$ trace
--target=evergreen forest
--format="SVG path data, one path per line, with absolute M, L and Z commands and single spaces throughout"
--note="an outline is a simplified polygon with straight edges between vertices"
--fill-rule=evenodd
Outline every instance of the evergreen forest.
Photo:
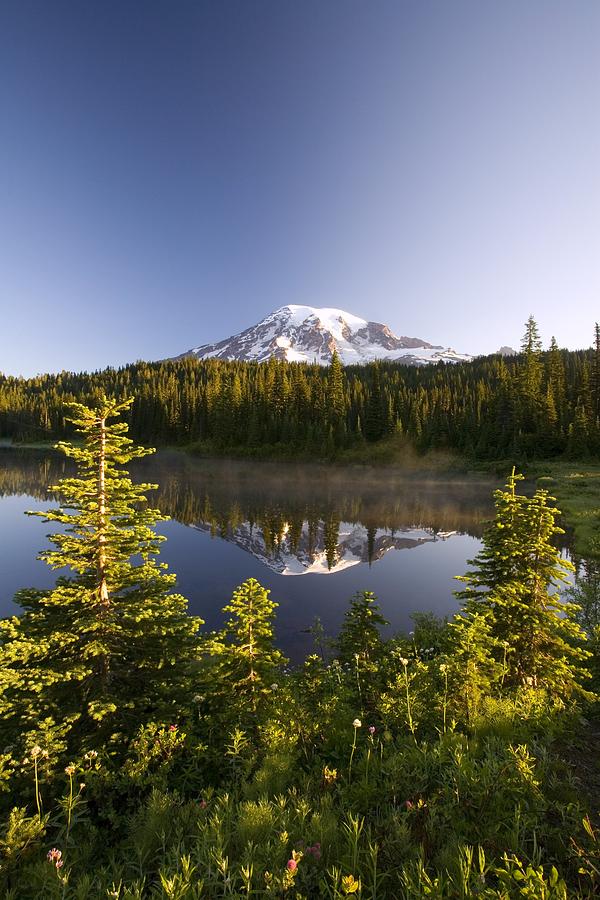
M 119 399 L 135 397 L 124 418 L 136 440 L 154 445 L 195 446 L 202 452 L 265 456 L 295 456 L 330 459 L 352 450 L 362 451 L 367 459 L 376 445 L 396 440 L 412 445 L 417 451 L 450 450 L 471 458 L 486 460 L 552 458 L 586 459 L 600 453 L 600 327 L 596 325 L 591 350 L 569 351 L 560 349 L 554 337 L 549 348 L 543 350 L 536 321 L 529 317 L 519 353 L 515 357 L 487 356 L 465 363 L 415 367 L 383 361 L 364 366 L 343 367 L 335 354 L 329 367 L 272 360 L 263 363 L 186 359 L 153 363 L 142 362 L 94 373 L 45 375 L 27 379 L 0 375 L 0 437 L 25 442 L 41 442 L 74 435 L 65 410 L 65 402 L 97 398 L 102 392 Z

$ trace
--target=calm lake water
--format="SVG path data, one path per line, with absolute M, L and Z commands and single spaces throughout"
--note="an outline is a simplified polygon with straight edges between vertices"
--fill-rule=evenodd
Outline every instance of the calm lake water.
M 468 569 L 467 560 L 477 554 L 484 523 L 492 514 L 492 492 L 496 484 L 490 480 L 433 478 L 414 472 L 256 462 L 204 460 L 173 452 L 163 452 L 131 465 L 133 479 L 160 484 L 151 501 L 173 519 L 157 527 L 167 538 L 160 555 L 178 577 L 178 589 L 188 598 L 190 611 L 205 618 L 207 630 L 221 626 L 221 610 L 235 587 L 248 577 L 258 578 L 279 605 L 276 630 L 278 643 L 294 660 L 311 651 L 312 639 L 306 632 L 318 615 L 329 635 L 337 633 L 350 597 L 358 590 L 374 590 L 392 632 L 411 629 L 411 613 L 419 610 L 451 615 L 458 606 L 451 593 L 460 586 L 453 578 Z M 52 453 L 0 447 L 0 615 L 19 611 L 12 601 L 17 588 L 52 586 L 57 575 L 35 557 L 47 544 L 46 535 L 52 526 L 24 513 L 53 505 L 47 487 L 71 471 L 66 460 Z

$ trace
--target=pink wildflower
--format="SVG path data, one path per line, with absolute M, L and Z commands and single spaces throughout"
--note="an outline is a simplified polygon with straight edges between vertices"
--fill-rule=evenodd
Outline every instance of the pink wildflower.
M 298 864 L 296 860 L 292 858 L 293 859 L 289 859 L 286 866 L 288 870 L 294 872 L 297 868 Z
M 178 731 L 177 730 L 177 725 L 173 724 L 172 723 L 169 727 L 169 731 L 172 732 Z
M 409 800 L 407 799 L 405 802 L 405 806 L 407 810 L 414 808 L 414 804 Z
M 376 730 L 376 727 L 372 725 L 368 728 L 369 733 L 371 736 L 375 734 Z
M 47 860 L 51 863 L 53 863 L 57 869 L 61 868 L 64 864 L 64 861 L 62 859 L 62 851 L 56 848 L 52 848 L 47 854 Z

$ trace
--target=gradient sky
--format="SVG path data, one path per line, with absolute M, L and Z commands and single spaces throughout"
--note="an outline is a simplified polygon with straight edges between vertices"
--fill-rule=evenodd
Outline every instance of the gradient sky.
M 0 370 L 14 374 L 99 367 L 168 356 L 243 329 L 277 307 L 290 303 L 333 306 L 389 324 L 394 331 L 475 353 L 518 344 L 528 314 L 536 316 L 546 342 L 554 333 L 564 347 L 590 346 L 594 321 L 600 318 L 600 4 L 595 0 L 411 0 L 2 0 L 0 16 Z

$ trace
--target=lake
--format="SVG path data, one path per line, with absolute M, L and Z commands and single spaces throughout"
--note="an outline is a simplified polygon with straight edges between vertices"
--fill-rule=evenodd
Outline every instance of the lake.
M 167 537 L 160 556 L 178 576 L 178 589 L 188 598 L 190 611 L 205 618 L 207 630 L 222 625 L 221 610 L 238 584 L 252 576 L 271 590 L 271 598 L 278 603 L 276 630 L 278 645 L 295 661 L 312 650 L 312 637 L 306 632 L 318 615 L 328 635 L 336 635 L 352 594 L 367 589 L 375 592 L 389 625 L 388 634 L 411 629 L 411 614 L 417 611 L 451 614 L 458 608 L 452 592 L 460 587 L 453 577 L 464 573 L 479 548 L 484 523 L 492 514 L 492 491 L 498 484 L 484 477 L 435 477 L 416 471 L 202 459 L 171 450 L 131 464 L 132 478 L 159 484 L 150 500 L 172 519 L 156 528 Z M 47 543 L 46 536 L 52 526 L 24 512 L 49 508 L 53 503 L 47 487 L 72 470 L 67 460 L 52 452 L 0 447 L 0 614 L 19 612 L 12 599 L 18 587 L 50 587 L 57 576 L 35 556 Z

